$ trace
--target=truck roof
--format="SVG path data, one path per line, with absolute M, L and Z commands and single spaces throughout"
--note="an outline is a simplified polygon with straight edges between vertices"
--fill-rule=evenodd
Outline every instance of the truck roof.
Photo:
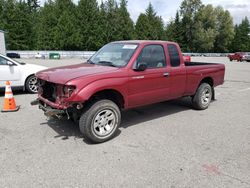
M 176 44 L 178 43 L 168 41 L 156 40 L 127 40 L 123 41 L 116 41 L 111 43 L 131 43 L 144 44 L 159 43 L 159 44 L 166 43 Z

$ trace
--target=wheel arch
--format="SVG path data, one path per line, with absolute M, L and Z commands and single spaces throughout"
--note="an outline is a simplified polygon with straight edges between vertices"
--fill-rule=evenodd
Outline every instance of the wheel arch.
M 120 109 L 124 108 L 125 104 L 125 99 L 123 95 L 118 91 L 114 89 L 106 89 L 98 91 L 91 95 L 91 96 L 88 100 L 88 102 L 91 102 L 103 99 L 107 99 L 113 101 Z
M 32 76 L 35 76 L 35 73 L 31 74 L 30 74 L 27 76 L 26 77 L 24 80 L 23 89 L 25 91 L 27 91 L 26 84 L 27 80 Z
M 215 100 L 215 95 L 214 86 L 214 82 L 213 78 L 208 76 L 208 77 L 203 78 L 200 82 L 197 88 L 197 90 L 202 83 L 206 83 L 210 85 L 212 89 L 212 100 Z

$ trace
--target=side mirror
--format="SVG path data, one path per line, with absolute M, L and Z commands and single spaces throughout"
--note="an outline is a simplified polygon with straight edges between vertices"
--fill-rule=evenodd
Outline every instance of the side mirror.
M 147 64 L 145 63 L 138 63 L 136 67 L 133 69 L 136 71 L 145 71 L 147 68 Z
M 7 65 L 12 66 L 16 65 L 10 61 L 7 61 Z

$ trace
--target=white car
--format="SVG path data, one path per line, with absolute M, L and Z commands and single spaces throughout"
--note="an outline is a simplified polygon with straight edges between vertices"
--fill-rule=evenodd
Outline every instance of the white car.
M 47 69 L 47 67 L 36 65 L 23 63 L 17 62 L 17 61 L 0 54 L 0 89 L 5 87 L 6 82 L 8 79 L 11 83 L 11 87 L 20 87 L 27 91 L 31 93 L 36 93 L 37 91 L 37 84 L 36 86 L 37 80 L 35 74 L 36 72 Z
M 35 55 L 36 60 L 37 59 L 45 59 L 45 55 L 38 53 Z

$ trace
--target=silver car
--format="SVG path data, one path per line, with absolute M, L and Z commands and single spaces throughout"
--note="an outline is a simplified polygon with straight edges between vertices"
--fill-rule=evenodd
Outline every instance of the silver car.
M 242 60 L 245 61 L 250 62 L 250 52 L 247 52 L 244 56 L 243 54 Z

